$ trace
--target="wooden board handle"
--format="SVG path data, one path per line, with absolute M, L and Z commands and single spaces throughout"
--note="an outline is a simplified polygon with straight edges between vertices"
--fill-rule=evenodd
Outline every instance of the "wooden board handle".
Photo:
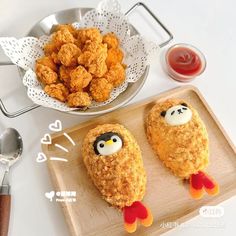
M 8 231 L 10 215 L 11 197 L 11 195 L 0 195 L 0 236 L 6 236 L 8 235 Z

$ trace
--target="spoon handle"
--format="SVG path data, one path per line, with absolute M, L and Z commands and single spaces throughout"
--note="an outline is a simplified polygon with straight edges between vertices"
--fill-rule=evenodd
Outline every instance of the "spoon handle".
M 0 236 L 7 236 L 8 234 L 8 230 L 10 215 L 11 197 L 11 195 L 0 195 Z

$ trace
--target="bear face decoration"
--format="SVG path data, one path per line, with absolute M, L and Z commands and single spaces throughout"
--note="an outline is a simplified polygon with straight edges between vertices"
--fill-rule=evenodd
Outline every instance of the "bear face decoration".
M 165 121 L 170 125 L 173 126 L 182 125 L 187 123 L 191 120 L 192 116 L 192 112 L 188 107 L 186 103 L 183 103 L 179 105 L 175 105 L 171 107 L 166 111 L 162 111 L 161 114 L 161 116 L 165 117 Z
M 190 179 L 190 193 L 193 198 L 197 199 L 202 197 L 204 193 L 204 189 L 209 195 L 216 195 L 219 191 L 219 186 L 213 179 L 204 172 L 209 162 L 209 144 L 207 130 L 196 109 L 194 109 L 191 105 L 180 99 L 171 99 L 157 103 L 153 108 L 152 108 L 147 117 L 146 124 L 146 134 L 149 142 L 152 148 L 160 160 L 177 176 L 183 179 Z

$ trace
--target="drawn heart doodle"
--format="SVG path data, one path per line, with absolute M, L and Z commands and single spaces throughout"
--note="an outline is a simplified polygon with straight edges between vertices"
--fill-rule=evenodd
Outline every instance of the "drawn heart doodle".
M 43 138 L 41 139 L 41 143 L 44 144 L 51 144 L 51 138 L 50 134 L 45 134 Z
M 39 152 L 37 157 L 36 160 L 38 163 L 41 163 L 47 160 L 47 158 L 45 154 L 41 152 Z
M 56 120 L 55 122 L 50 124 L 49 127 L 50 130 L 53 131 L 57 132 L 62 130 L 62 124 L 60 120 Z

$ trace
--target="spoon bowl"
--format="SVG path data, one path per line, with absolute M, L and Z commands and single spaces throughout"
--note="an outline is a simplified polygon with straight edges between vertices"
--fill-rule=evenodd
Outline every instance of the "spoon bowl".
M 10 193 L 9 176 L 9 170 L 11 166 L 17 162 L 20 158 L 23 151 L 23 142 L 21 137 L 17 130 L 16 130 L 12 128 L 8 128 L 1 134 L 0 135 L 0 164 L 2 164 L 6 167 L 5 170 L 4 176 L 0 188 L 0 236 L 6 236 L 8 235 L 8 231 L 10 215 L 11 197 Z
M 21 156 L 23 149 L 23 144 L 22 139 L 18 131 L 12 128 L 7 128 L 0 136 L 0 163 L 7 166 L 7 168 L 11 167 L 16 161 L 18 161 Z

